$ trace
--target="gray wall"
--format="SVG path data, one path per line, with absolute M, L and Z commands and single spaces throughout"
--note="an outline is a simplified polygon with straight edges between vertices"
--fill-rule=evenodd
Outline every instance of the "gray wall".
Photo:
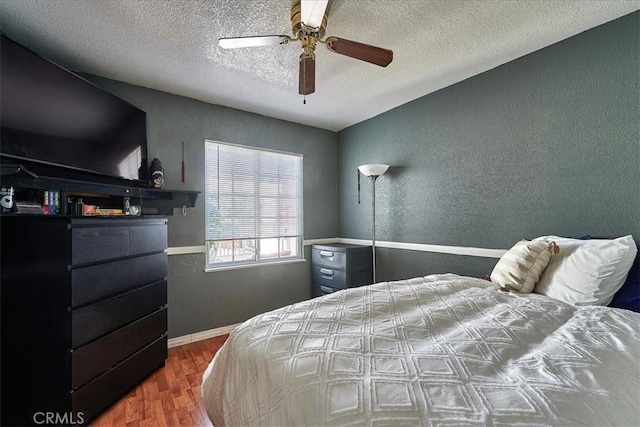
M 491 248 L 510 248 L 517 240 L 546 234 L 612 236 L 631 234 L 640 242 L 640 57 L 639 34 L 640 12 L 624 17 L 409 103 L 339 132 L 340 237 L 370 239 L 370 182 L 363 181 L 361 206 L 357 204 L 356 166 L 366 163 L 389 163 L 393 168 L 377 181 L 377 240 Z M 497 260 L 492 259 L 387 249 L 378 250 L 378 280 L 384 280 L 445 272 L 482 276 L 491 271 Z
M 362 181 L 362 205 L 357 204 L 356 166 L 380 161 L 394 165 L 377 183 L 378 240 L 507 249 L 517 240 L 543 234 L 615 236 L 631 233 L 640 241 L 640 84 L 639 13 L 635 13 L 397 108 L 337 133 L 277 120 L 88 75 L 88 79 L 148 112 L 149 155 L 163 160 L 167 188 L 203 190 L 203 139 L 207 139 L 304 153 L 305 239 L 339 237 L 369 239 L 371 183 Z M 173 337 L 240 322 L 253 315 L 310 297 L 309 263 L 260 267 L 204 273 L 204 254 L 169 256 L 169 336 Z M 492 270 L 495 259 L 387 249 L 378 249 L 378 279 L 387 280 L 444 272 L 481 276 Z M 184 218 L 177 213 L 169 221 L 169 246 L 195 246 L 204 244 L 204 209 L 202 195 Z M 180 183 L 181 141 L 186 145 L 187 183 Z
M 165 187 L 169 189 L 186 189 L 204 192 L 204 140 L 208 139 L 304 154 L 304 239 L 334 237 L 338 235 L 337 182 L 337 134 L 332 132 L 201 102 L 191 99 L 93 76 L 84 77 L 147 112 L 147 127 L 150 159 L 156 157 L 161 160 L 165 171 Z M 204 254 L 174 255 L 169 257 L 169 336 L 174 337 L 241 322 L 256 314 L 309 298 L 310 294 L 310 266 L 308 262 L 280 265 L 265 266 L 204 273 Z M 189 210 L 184 218 L 177 209 L 169 220 L 169 247 L 204 245 L 204 196 L 200 194 L 195 208 Z M 181 160 L 181 143 L 185 142 L 186 184 L 180 182 Z

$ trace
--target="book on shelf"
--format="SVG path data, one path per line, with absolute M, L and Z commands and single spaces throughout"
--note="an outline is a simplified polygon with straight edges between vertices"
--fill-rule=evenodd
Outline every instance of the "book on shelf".
M 116 208 L 99 208 L 99 207 L 95 209 L 95 214 L 98 215 L 102 215 L 115 216 L 124 215 L 124 213 L 122 209 Z
M 43 193 L 43 208 L 44 212 L 46 215 L 50 214 L 49 201 L 49 192 L 48 190 L 44 190 Z
M 60 205 L 60 191 L 56 190 L 43 190 L 43 201 L 42 206 L 44 210 L 45 214 L 52 215 L 62 214 L 63 212 Z

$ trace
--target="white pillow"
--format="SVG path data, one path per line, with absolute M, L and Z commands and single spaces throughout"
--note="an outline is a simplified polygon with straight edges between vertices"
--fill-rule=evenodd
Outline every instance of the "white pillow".
M 632 265 L 637 251 L 633 236 L 629 235 L 617 239 L 609 240 L 594 239 L 590 240 L 582 240 L 551 236 L 540 237 L 532 240 L 554 240 L 560 248 L 559 254 L 552 257 L 535 288 L 535 292 L 575 305 L 607 305 L 623 284 Z
M 635 260 L 638 251 L 636 243 L 631 234 L 617 239 L 615 240 L 627 246 L 628 249 L 626 253 L 620 261 L 616 270 L 610 279 L 609 288 L 609 292 L 603 293 L 601 299 L 605 301 L 603 305 L 608 305 L 612 300 L 615 294 L 625 283 L 629 272 Z

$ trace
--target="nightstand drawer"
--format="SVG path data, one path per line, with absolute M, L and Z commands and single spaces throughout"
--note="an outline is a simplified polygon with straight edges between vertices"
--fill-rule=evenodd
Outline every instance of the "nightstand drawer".
M 317 283 L 313 283 L 312 286 L 312 295 L 314 298 L 317 297 L 327 295 L 341 290 Z
M 333 244 L 329 245 L 313 245 L 312 250 L 312 264 L 318 266 L 349 271 L 371 269 L 372 261 L 372 250 L 370 246 L 353 245 L 345 244 Z
M 328 285 L 335 288 L 346 288 L 347 276 L 346 272 L 342 270 L 333 269 L 312 265 L 312 281 L 316 282 L 321 284 Z
M 372 271 L 368 270 L 354 271 L 350 272 L 313 265 L 312 268 L 312 281 L 327 286 L 338 289 L 342 289 L 350 287 L 355 287 L 371 283 L 372 279 Z
M 319 249 L 314 247 L 312 250 L 312 262 L 314 265 L 327 267 L 330 268 L 346 270 L 347 262 L 347 254 L 344 252 L 340 252 L 329 250 L 323 249 Z

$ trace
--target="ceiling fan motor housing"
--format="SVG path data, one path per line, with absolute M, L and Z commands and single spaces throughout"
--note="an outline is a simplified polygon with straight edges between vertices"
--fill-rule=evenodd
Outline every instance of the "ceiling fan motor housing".
M 313 36 L 305 35 L 300 39 L 302 44 L 303 49 L 303 53 L 301 55 L 301 59 L 307 57 L 316 59 L 314 52 L 316 44 L 316 40 Z

